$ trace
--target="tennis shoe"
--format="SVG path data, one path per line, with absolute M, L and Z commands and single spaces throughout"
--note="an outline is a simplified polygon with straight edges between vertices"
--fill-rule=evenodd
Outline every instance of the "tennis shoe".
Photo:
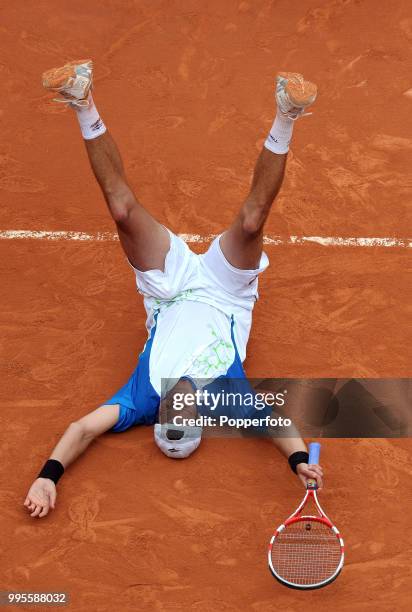
M 276 90 L 275 95 L 278 108 L 281 114 L 294 120 L 304 115 L 310 115 L 305 111 L 315 101 L 317 94 L 317 86 L 313 83 L 304 79 L 302 75 L 298 73 L 282 72 L 277 75 L 276 80 Z
M 61 67 L 51 69 L 43 73 L 42 78 L 43 86 L 48 90 L 60 94 L 63 98 L 54 98 L 55 101 L 76 107 L 88 107 L 90 103 L 88 97 L 90 91 L 92 87 L 93 75 L 93 62 L 89 59 L 84 60 L 79 60 L 70 62 Z

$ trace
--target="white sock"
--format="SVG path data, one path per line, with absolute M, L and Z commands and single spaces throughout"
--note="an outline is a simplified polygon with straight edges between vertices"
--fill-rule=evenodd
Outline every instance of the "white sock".
M 88 98 L 90 102 L 89 107 L 75 107 L 77 116 L 83 137 L 86 140 L 91 140 L 101 135 L 106 132 L 106 127 L 99 115 L 93 100 L 91 93 L 90 93 Z
M 285 154 L 288 152 L 293 130 L 294 123 L 293 119 L 286 117 L 279 112 L 278 111 L 269 134 L 264 144 L 264 147 L 276 154 Z

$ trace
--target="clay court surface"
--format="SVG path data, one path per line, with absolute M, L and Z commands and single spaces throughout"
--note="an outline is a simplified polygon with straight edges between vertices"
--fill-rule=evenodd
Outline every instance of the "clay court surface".
M 74 115 L 49 101 L 40 86 L 41 71 L 74 58 L 93 57 L 96 65 L 95 100 L 122 151 L 130 178 L 141 201 L 174 231 L 204 237 L 224 230 L 246 194 L 253 164 L 274 117 L 273 80 L 277 69 L 300 71 L 319 84 L 319 98 L 312 117 L 301 119 L 296 127 L 285 183 L 265 232 L 282 238 L 285 244 L 266 246 L 272 265 L 262 278 L 246 366 L 251 377 L 406 377 L 410 375 L 410 249 L 405 241 L 411 234 L 411 97 L 412 18 L 407 0 L 268 1 L 194 1 L 70 0 L 27 2 L 20 0 L 1 4 L 1 129 L 0 162 L 1 370 L 1 590 L 70 592 L 70 610 L 226 611 L 369 610 L 410 610 L 410 527 L 412 451 L 410 440 L 324 440 L 323 461 L 327 476 L 321 501 L 346 538 L 347 560 L 342 576 L 328 588 L 303 594 L 276 584 L 266 566 L 267 543 L 274 528 L 297 503 L 304 490 L 271 444 L 260 440 L 206 440 L 190 461 L 174 462 L 164 457 L 152 442 L 152 427 L 105 435 L 69 470 L 59 485 L 57 509 L 45 520 L 30 519 L 21 506 L 29 486 L 67 425 L 107 399 L 129 377 L 146 336 L 143 307 L 117 241 L 17 239 L 5 231 L 78 231 L 90 234 L 115 231 L 90 171 Z M 286 244 L 294 236 L 392 238 L 396 246 L 324 246 L 312 243 Z M 199 252 L 207 244 L 198 242 L 191 246 Z

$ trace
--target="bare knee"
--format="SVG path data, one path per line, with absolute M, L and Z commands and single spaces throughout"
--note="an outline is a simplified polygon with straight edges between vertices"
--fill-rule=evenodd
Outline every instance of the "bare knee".
M 242 230 L 244 234 L 252 239 L 257 237 L 262 234 L 265 221 L 267 217 L 257 211 L 253 211 L 243 215 L 242 222 Z
M 122 227 L 122 226 L 126 226 L 128 221 L 130 212 L 128 208 L 123 207 L 119 206 L 114 206 L 116 207 L 111 208 L 111 213 L 112 217 L 116 224 Z
M 135 199 L 131 191 L 118 191 L 114 192 L 110 192 L 106 193 L 106 198 L 113 220 L 120 225 L 126 225 L 129 219 L 130 213 L 135 203 Z
M 263 228 L 270 210 L 270 205 L 266 202 L 262 202 L 255 198 L 249 198 L 245 203 L 241 212 L 241 221 L 242 231 L 244 234 L 252 239 L 259 236 L 263 232 Z

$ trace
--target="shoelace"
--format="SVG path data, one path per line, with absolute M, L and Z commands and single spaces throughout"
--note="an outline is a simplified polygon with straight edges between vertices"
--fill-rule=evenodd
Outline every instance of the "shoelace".
M 304 109 L 303 112 L 299 113 L 295 116 L 294 117 L 289 115 L 288 113 L 292 111 L 289 111 L 285 113 L 281 111 L 279 112 L 283 115 L 295 121 L 300 118 L 303 117 L 312 115 L 313 114 L 312 110 L 311 112 L 306 112 Z
M 82 99 L 78 100 L 74 98 L 72 99 L 57 98 L 53 98 L 53 101 L 64 104 L 68 106 L 87 107 L 89 106 L 89 103 L 87 99 Z

